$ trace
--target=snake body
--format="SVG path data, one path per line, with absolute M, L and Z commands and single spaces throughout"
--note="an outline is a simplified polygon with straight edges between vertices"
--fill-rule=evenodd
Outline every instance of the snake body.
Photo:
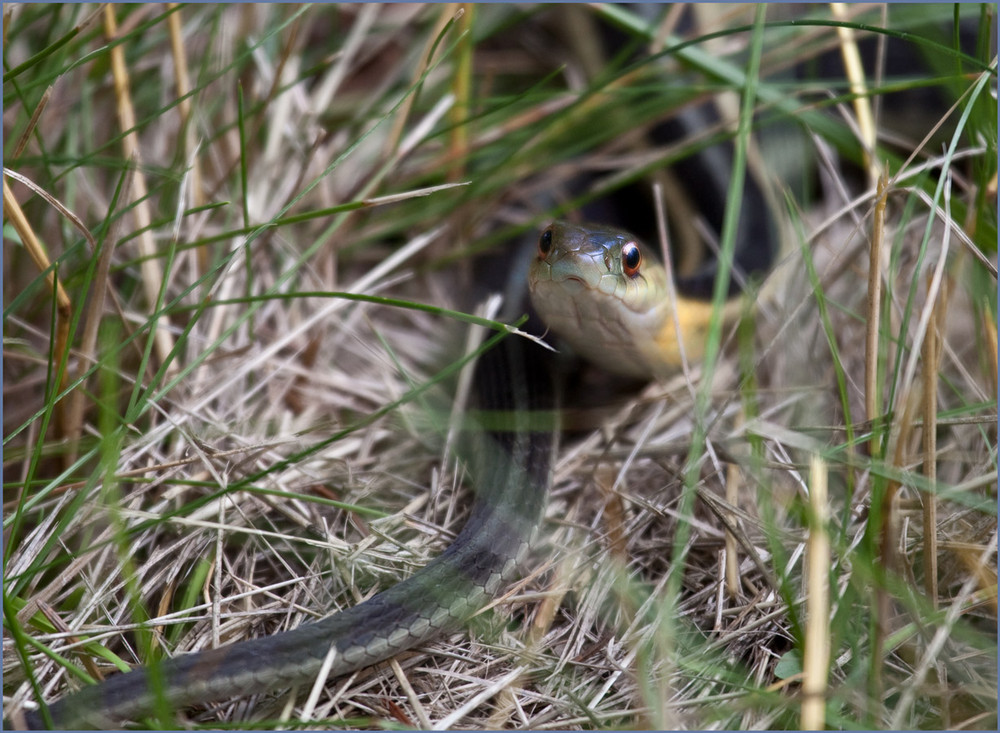
M 418 573 L 356 606 L 283 633 L 170 659 L 159 664 L 155 675 L 143 667 L 85 688 L 48 707 L 54 728 L 116 727 L 123 721 L 219 699 L 286 688 L 314 680 L 326 664 L 331 678 L 376 664 L 449 631 L 456 630 L 502 590 L 525 555 L 545 506 L 553 449 L 553 431 L 540 428 L 531 411 L 551 408 L 552 388 L 541 376 L 541 348 L 523 339 L 508 338 L 481 359 L 476 378 L 480 407 L 503 411 L 514 419 L 512 429 L 484 431 L 474 455 L 478 488 L 467 523 L 451 545 Z M 555 222 L 542 232 L 528 279 L 532 303 L 544 320 L 582 355 L 613 372 L 641 378 L 657 377 L 680 364 L 681 342 L 688 359 L 698 359 L 712 305 L 697 299 L 667 298 L 667 274 L 630 233 L 602 226 Z M 38 712 L 27 714 L 28 727 L 41 728 L 45 722 Z
M 313 681 L 326 662 L 330 679 L 380 662 L 461 626 L 505 586 L 523 559 L 546 503 L 552 452 L 552 432 L 529 424 L 531 408 L 548 403 L 552 387 L 536 378 L 525 379 L 540 348 L 522 339 L 507 338 L 497 349 L 483 356 L 476 376 L 481 407 L 508 413 L 516 423 L 508 430 L 484 431 L 470 462 L 477 464 L 478 489 L 466 525 L 442 554 L 413 576 L 353 607 L 286 632 L 170 659 L 158 664 L 155 675 L 143 667 L 87 687 L 48 706 L 48 713 L 54 728 L 117 728 L 124 721 L 151 715 L 163 705 L 170 710 L 220 699 L 286 688 Z M 34 711 L 25 715 L 29 729 L 45 728 L 44 716 Z

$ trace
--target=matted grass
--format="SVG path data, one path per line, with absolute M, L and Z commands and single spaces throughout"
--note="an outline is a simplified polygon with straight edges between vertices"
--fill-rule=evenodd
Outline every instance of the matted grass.
M 452 449 L 467 398 L 458 375 L 484 333 L 499 327 L 485 295 L 503 284 L 473 281 L 473 256 L 516 247 L 552 218 L 569 216 L 631 183 L 644 189 L 665 165 L 734 135 L 751 172 L 769 187 L 784 230 L 781 258 L 742 325 L 722 327 L 719 358 L 597 409 L 578 408 L 559 451 L 547 519 L 524 577 L 466 632 L 324 687 L 239 699 L 177 714 L 184 725 L 333 727 L 596 728 L 996 727 L 997 665 L 996 61 L 991 6 L 850 6 L 836 19 L 829 8 L 731 7 L 518 6 L 27 5 L 4 7 L 4 715 L 40 697 L 51 702 L 88 680 L 158 658 L 276 632 L 353 604 L 415 571 L 447 545 L 464 520 L 470 481 Z M 648 130 L 682 110 L 729 93 L 732 119 L 673 143 L 650 142 Z M 880 45 L 849 75 L 823 61 L 851 47 L 848 29 L 859 39 L 906 37 L 903 67 Z M 602 51 L 600 26 L 617 27 L 626 45 Z M 667 216 L 676 224 L 698 218 L 668 197 Z

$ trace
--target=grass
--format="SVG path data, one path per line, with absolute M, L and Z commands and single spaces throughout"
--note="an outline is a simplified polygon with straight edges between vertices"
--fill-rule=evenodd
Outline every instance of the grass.
M 148 660 L 288 629 L 396 583 L 442 550 L 462 524 L 470 480 L 452 449 L 465 402 L 459 376 L 481 334 L 505 331 L 471 265 L 477 254 L 513 250 L 548 221 L 615 198 L 641 200 L 663 167 L 734 136 L 750 172 L 766 182 L 785 228 L 782 256 L 741 325 L 720 327 L 718 358 L 596 410 L 576 409 L 583 426 L 562 440 L 546 524 L 524 578 L 466 633 L 328 686 L 315 702 L 293 692 L 207 705 L 181 722 L 262 727 L 301 718 L 339 727 L 635 728 L 639 727 L 995 728 L 997 669 L 996 109 L 991 6 L 851 6 L 835 18 L 828 7 L 706 8 L 650 8 L 650 18 L 624 6 L 118 6 L 23 5 L 4 9 L 4 711 Z M 644 134 L 679 111 L 728 93 L 744 114 L 669 143 Z M 869 39 L 859 72 L 819 72 L 852 41 Z M 602 53 L 599 26 L 618 28 L 623 45 Z M 903 66 L 878 39 L 898 39 L 911 52 Z M 698 218 L 666 196 L 671 225 Z M 719 220 L 723 253 L 734 240 Z M 742 199 L 729 188 L 729 217 Z

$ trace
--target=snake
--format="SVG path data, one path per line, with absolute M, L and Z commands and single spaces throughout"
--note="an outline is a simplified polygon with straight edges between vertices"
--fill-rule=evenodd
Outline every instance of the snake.
M 537 377 L 544 371 L 542 349 L 526 339 L 508 337 L 481 358 L 474 378 L 480 408 L 511 414 L 513 425 L 480 430 L 482 438 L 474 451 L 475 494 L 465 526 L 442 554 L 412 576 L 350 608 L 281 633 L 171 658 L 85 687 L 39 710 L 24 713 L 27 728 L 105 728 L 210 701 L 279 690 L 313 681 L 322 671 L 328 680 L 377 664 L 462 627 L 505 588 L 522 566 L 545 509 L 554 453 L 554 426 L 545 427 L 531 416 L 552 407 L 553 384 Z M 624 230 L 598 225 L 556 221 L 542 230 L 527 278 L 531 301 L 538 314 L 571 348 L 606 369 L 629 377 L 654 378 L 680 363 L 683 349 L 688 359 L 697 359 L 712 305 L 694 298 L 669 298 L 667 271 L 638 239 Z

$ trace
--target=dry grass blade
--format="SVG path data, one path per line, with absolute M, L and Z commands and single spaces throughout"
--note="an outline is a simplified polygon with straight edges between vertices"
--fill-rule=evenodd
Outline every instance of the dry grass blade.
M 132 179 L 134 188 L 129 193 L 134 206 L 135 228 L 138 233 L 140 254 L 142 258 L 143 283 L 150 310 L 159 303 L 164 274 L 153 239 L 151 229 L 152 216 L 149 209 L 148 192 L 136 131 L 136 117 L 131 98 L 129 76 L 125 60 L 123 46 L 115 44 L 109 52 L 114 78 L 119 124 L 123 135 L 121 140 L 124 159 L 137 169 Z M 165 317 L 152 333 L 159 362 L 165 365 L 170 364 L 170 355 L 173 348 L 170 319 Z M 104 7 L 104 21 L 105 33 L 110 43 L 117 40 L 118 30 L 114 3 L 107 3 Z
M 888 180 L 884 173 L 878 178 L 869 255 L 868 288 L 866 316 L 865 369 L 865 412 L 867 420 L 874 421 L 882 412 L 882 395 L 880 387 L 882 382 L 879 372 L 879 342 L 881 330 L 883 263 L 884 259 L 885 217 L 888 203 Z M 870 455 L 878 455 L 881 449 L 877 435 L 873 433 L 869 449 Z
M 809 526 L 806 554 L 807 561 L 806 582 L 806 611 L 807 619 L 803 665 L 801 727 L 805 730 L 822 730 L 826 728 L 825 713 L 830 656 L 829 599 L 829 577 L 830 545 L 827 527 L 830 517 L 828 502 L 826 466 L 820 457 L 814 457 L 810 463 Z
M 11 157 L 16 158 L 22 153 L 35 129 L 38 120 L 44 111 L 52 92 L 51 86 L 46 89 L 34 110 L 31 117 L 16 146 Z
M 923 473 L 933 490 L 923 494 L 923 528 L 925 591 L 933 607 L 937 608 L 939 596 L 938 591 L 937 503 L 936 489 L 937 467 L 937 389 L 940 360 L 940 350 L 938 344 L 938 329 L 943 320 L 945 296 L 931 305 L 934 311 L 933 321 L 925 337 L 922 349 L 923 353 L 923 423 L 921 427 L 923 442 Z
M 192 102 L 189 96 L 192 90 L 187 55 L 183 38 L 181 8 L 175 3 L 168 3 L 167 7 L 171 11 L 168 16 L 171 53 L 174 64 L 180 126 L 183 131 L 181 154 L 185 160 L 190 161 L 187 175 L 189 180 L 186 190 L 190 192 L 191 208 L 202 207 L 206 201 L 202 171 L 202 159 L 197 149 L 196 123 L 192 116 Z M 208 268 L 208 252 L 202 248 L 198 255 L 199 269 L 203 274 Z
M 841 26 L 837 28 L 847 78 L 850 83 L 850 90 L 854 97 L 854 107 L 863 146 L 870 181 L 874 183 L 884 175 L 879 162 L 876 158 L 876 125 L 871 106 L 868 87 L 866 83 L 864 69 L 853 28 Z M 833 16 L 839 20 L 847 20 L 847 12 L 844 3 L 830 3 Z

